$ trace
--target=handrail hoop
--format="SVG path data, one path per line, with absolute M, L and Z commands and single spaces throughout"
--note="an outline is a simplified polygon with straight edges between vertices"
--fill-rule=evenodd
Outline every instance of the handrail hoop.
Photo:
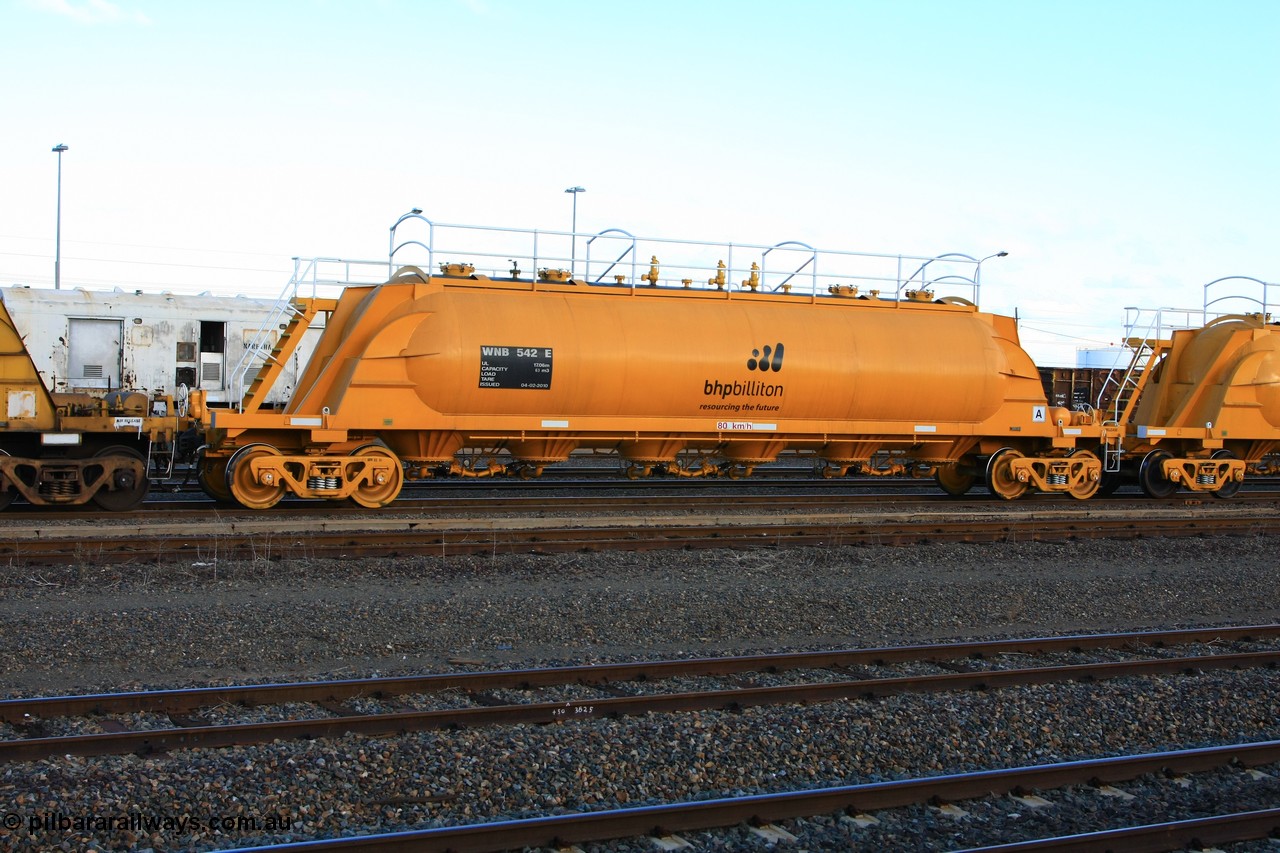
M 932 284 L 949 281 L 958 281 L 963 282 L 971 286 L 974 284 L 974 280 L 965 276 L 956 274 L 950 274 L 931 280 Z
M 761 281 L 763 286 L 766 272 L 765 265 L 765 260 L 769 253 L 775 249 L 797 247 L 802 247 L 810 252 L 810 257 L 792 272 L 781 282 L 771 290 L 775 292 L 787 284 L 809 264 L 814 264 L 811 273 L 812 278 L 811 291 L 816 294 L 817 288 L 817 250 L 810 245 L 801 241 L 788 240 L 778 243 L 763 251 L 761 255 Z
M 1203 287 L 1205 315 L 1209 314 L 1209 306 L 1229 300 L 1239 300 L 1259 305 L 1263 315 L 1267 314 L 1269 306 L 1268 291 L 1273 285 L 1268 282 L 1249 276 L 1234 275 L 1219 278 L 1207 283 Z M 1209 288 L 1226 281 L 1243 281 L 1252 282 L 1262 287 L 1262 299 L 1241 294 L 1235 294 L 1216 298 L 1212 300 L 1208 299 Z
M 426 249 L 430 252 L 431 250 L 431 246 L 419 240 L 408 240 L 397 245 L 391 255 L 393 255 L 401 249 L 410 245 L 418 245 Z
M 901 282 L 898 289 L 900 290 L 912 281 L 917 275 L 921 275 L 926 267 L 937 261 L 954 260 L 963 260 L 971 262 L 977 265 L 981 263 L 979 259 L 964 253 L 953 252 L 936 256 L 927 260 L 918 267 L 917 270 Z M 921 276 L 921 283 L 924 284 L 924 278 Z
M 630 246 L 626 249 L 595 279 L 595 283 L 599 283 L 625 258 L 628 253 L 632 253 L 632 282 L 634 286 L 636 259 L 634 254 L 638 237 L 620 228 L 608 228 L 593 235 L 586 242 L 586 254 L 585 265 L 589 275 L 591 261 L 590 254 L 592 243 L 599 237 L 622 235 L 630 239 Z
M 428 266 L 430 267 L 433 256 L 433 250 L 431 245 L 425 245 L 418 241 L 408 241 L 397 246 L 395 244 L 395 236 L 397 228 L 405 221 L 411 219 L 418 219 L 428 224 L 429 243 L 434 243 L 434 235 L 435 223 L 423 215 L 420 209 L 415 208 L 408 213 L 401 215 L 390 228 L 389 241 L 388 268 L 388 276 L 392 275 L 394 263 L 394 255 L 402 248 L 407 245 L 416 244 L 422 246 L 427 249 L 429 260 Z

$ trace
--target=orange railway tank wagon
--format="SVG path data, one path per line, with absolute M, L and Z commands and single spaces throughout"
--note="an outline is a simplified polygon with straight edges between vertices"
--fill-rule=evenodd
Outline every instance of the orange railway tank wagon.
M 1020 346 L 1015 319 L 980 311 L 975 305 L 981 260 L 960 255 L 920 258 L 820 251 L 799 243 L 758 246 L 665 241 L 675 263 L 660 262 L 664 241 L 645 241 L 615 229 L 590 237 L 582 272 L 545 267 L 538 251 L 555 233 L 423 223 L 430 228 L 427 269 L 403 267 L 382 284 L 346 286 L 335 299 L 290 297 L 291 330 L 323 311 L 329 321 L 285 411 L 258 412 L 255 399 L 271 381 L 272 363 L 287 358 L 291 334 L 282 334 L 238 411 L 210 410 L 200 480 L 209 494 L 253 508 L 270 508 L 286 494 L 383 506 L 394 500 L 406 478 L 503 473 L 533 475 L 581 450 L 617 453 L 630 476 L 744 474 L 786 452 L 810 455 L 827 475 L 933 475 L 944 490 L 959 496 L 981 477 L 995 494 L 1010 500 L 1032 490 L 1089 498 L 1100 488 L 1104 465 L 1098 451 L 1120 435 L 1093 414 L 1049 406 L 1035 364 Z M 532 251 L 501 250 L 480 240 L 464 262 L 442 252 L 441 235 L 449 226 L 531 242 Z M 880 276 L 843 273 L 850 261 L 896 263 L 897 273 Z M 934 295 L 937 285 L 969 286 L 972 298 Z M 970 275 L 925 276 L 961 263 Z M 501 256 L 511 270 L 475 271 Z M 779 257 L 796 266 L 778 273 Z M 540 273 L 522 278 L 521 263 Z M 919 270 L 903 277 L 903 262 Z
M 1114 421 L 1124 425 L 1125 433 L 1120 452 L 1107 459 L 1107 488 L 1120 481 L 1136 481 L 1149 497 L 1167 497 L 1182 488 L 1227 498 L 1237 493 L 1246 475 L 1274 475 L 1280 472 L 1280 328 L 1267 310 L 1274 302 L 1273 285 L 1254 278 L 1231 276 L 1205 284 L 1204 311 L 1130 309 L 1126 342 L 1135 354 L 1114 403 Z M 1214 314 L 1221 308 L 1238 308 L 1238 313 Z M 1182 317 L 1185 328 L 1172 327 Z M 1185 322 L 1189 315 L 1198 318 L 1196 323 Z

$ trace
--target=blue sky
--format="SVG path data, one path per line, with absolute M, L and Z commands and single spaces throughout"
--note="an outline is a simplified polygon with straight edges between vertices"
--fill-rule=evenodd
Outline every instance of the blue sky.
M 580 231 L 619 227 L 643 235 L 759 243 L 800 240 L 826 248 L 918 255 L 1011 253 L 983 265 L 983 308 L 1021 316 L 1024 344 L 1041 363 L 1072 364 L 1076 347 L 1118 341 L 1125 305 L 1198 307 L 1204 282 L 1229 274 L 1280 282 L 1275 140 L 1280 137 L 1280 2 L 1122 2 L 859 2 L 559 2 L 555 0 L 313 0 L 203 3 L 149 0 L 0 0 L 0 115 L 0 282 L 52 286 L 58 142 L 70 146 L 63 159 L 62 284 L 87 287 L 276 295 L 287 280 L 293 255 L 385 259 L 388 226 L 413 205 L 438 221 L 568 230 L 571 184 L 587 187 L 577 208 Z

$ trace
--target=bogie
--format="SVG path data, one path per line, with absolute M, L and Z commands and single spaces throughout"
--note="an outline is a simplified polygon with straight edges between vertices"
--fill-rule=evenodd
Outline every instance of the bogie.
M 1015 461 L 1023 458 L 1023 454 L 1012 448 L 1005 447 L 990 456 L 986 469 L 986 485 L 992 494 L 1004 500 L 1015 500 L 1023 496 L 1029 489 L 1026 480 L 1020 480 L 1014 470 Z
M 354 450 L 351 455 L 375 463 L 379 463 L 356 469 L 349 469 L 351 478 L 359 480 L 350 499 L 363 507 L 376 508 L 388 505 L 399 495 L 404 479 L 403 469 L 399 461 L 389 449 L 382 445 L 365 445 Z
M 257 462 L 282 455 L 275 448 L 265 444 L 251 444 L 237 450 L 226 463 L 226 481 L 233 499 L 247 509 L 266 509 L 276 505 L 285 494 L 285 486 L 272 471 L 258 471 Z
M 1138 481 L 1141 488 L 1148 497 L 1162 499 L 1172 496 L 1178 489 L 1178 485 L 1167 478 L 1164 472 L 1164 463 L 1173 459 L 1173 455 L 1169 451 L 1158 449 L 1151 451 L 1144 456 L 1138 468 Z
M 135 508 L 142 502 L 148 492 L 149 484 L 146 469 L 146 462 L 138 452 L 130 448 L 121 446 L 111 446 L 94 453 L 94 459 L 102 463 L 97 469 L 87 469 L 86 474 L 96 470 L 97 486 L 92 499 L 97 506 L 110 511 L 123 511 Z
M 1226 476 L 1214 481 L 1221 483 L 1212 493 L 1220 499 L 1228 499 L 1235 496 L 1239 491 L 1243 481 L 1243 477 Z M 1235 460 L 1236 456 L 1226 449 L 1219 449 L 1212 454 L 1211 458 L 1215 460 Z
M 976 481 L 976 477 L 967 463 L 962 461 L 951 464 L 938 466 L 934 473 L 935 480 L 941 489 L 952 497 L 960 497 L 968 493 Z
M 10 505 L 17 496 L 17 491 L 9 482 L 3 471 L 0 471 L 0 510 L 2 510 Z M 0 457 L 9 458 L 10 454 L 2 449 L 0 449 Z
M 1081 449 L 1073 452 L 1068 457 L 1069 461 L 1068 472 L 1069 484 L 1068 493 L 1077 500 L 1083 500 L 1093 497 L 1100 489 L 1102 482 L 1100 462 L 1094 454 L 1086 450 Z
M 197 462 L 197 482 L 206 495 L 221 503 L 234 503 L 235 499 L 232 494 L 227 479 L 227 458 L 209 458 L 202 452 Z

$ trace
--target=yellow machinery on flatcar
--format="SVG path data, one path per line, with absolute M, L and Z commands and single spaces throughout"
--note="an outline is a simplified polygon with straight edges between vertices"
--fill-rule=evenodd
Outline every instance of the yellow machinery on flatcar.
M 147 494 L 150 474 L 157 468 L 171 469 L 178 435 L 196 425 L 200 402 L 198 392 L 192 397 L 192 412 L 180 416 L 171 396 L 152 398 L 143 393 L 116 391 L 100 395 L 51 393 L 45 385 L 4 303 L 0 301 L 0 472 L 0 510 L 20 496 L 33 505 L 76 505 L 91 502 L 104 509 L 117 511 L 135 508 Z

